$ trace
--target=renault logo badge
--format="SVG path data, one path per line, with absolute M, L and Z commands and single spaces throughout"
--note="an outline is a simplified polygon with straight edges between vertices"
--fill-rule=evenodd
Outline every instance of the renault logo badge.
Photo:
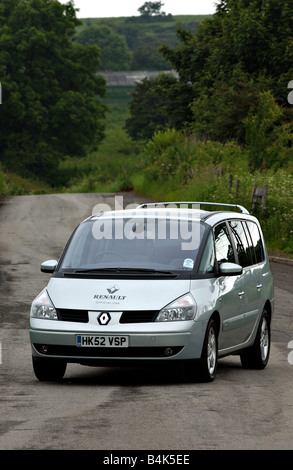
M 98 321 L 100 325 L 106 325 L 110 322 L 111 318 L 110 314 L 107 312 L 102 312 L 97 318 Z

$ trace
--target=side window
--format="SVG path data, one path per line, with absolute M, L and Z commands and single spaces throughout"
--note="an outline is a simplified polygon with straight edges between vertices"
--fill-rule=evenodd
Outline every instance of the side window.
M 244 267 L 254 264 L 251 254 L 251 243 L 248 243 L 248 240 L 243 223 L 238 220 L 233 220 L 229 222 L 229 223 L 238 256 L 239 264 Z
M 256 259 L 256 263 L 261 263 L 264 259 L 264 250 L 263 245 L 258 226 L 253 222 L 248 221 L 246 222 L 248 227 L 252 242 L 252 245 L 255 253 Z
M 228 229 L 225 223 L 222 223 L 214 228 L 215 241 L 216 259 L 219 265 L 224 262 L 231 262 L 235 263 L 235 259 L 233 247 L 230 238 L 229 234 Z
M 200 273 L 203 274 L 214 273 L 215 271 L 215 258 L 214 243 L 212 233 L 210 233 L 205 246 L 200 265 L 199 270 Z

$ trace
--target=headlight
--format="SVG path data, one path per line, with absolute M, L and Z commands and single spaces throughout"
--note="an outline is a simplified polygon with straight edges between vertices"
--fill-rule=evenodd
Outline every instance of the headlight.
M 51 320 L 58 320 L 58 318 L 56 310 L 51 301 L 48 295 L 46 290 L 43 290 L 39 295 L 33 302 L 31 308 L 31 314 L 30 312 L 31 317 L 42 319 Z
M 157 316 L 156 321 L 164 322 L 169 321 L 182 321 L 191 320 L 195 318 L 197 308 L 195 300 L 191 294 L 186 294 L 168 305 L 161 310 Z

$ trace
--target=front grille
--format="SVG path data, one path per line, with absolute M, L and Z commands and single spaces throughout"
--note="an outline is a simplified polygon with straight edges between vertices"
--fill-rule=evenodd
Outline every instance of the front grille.
M 120 320 L 120 324 L 135 323 L 143 323 L 156 321 L 155 320 L 159 312 L 157 311 L 123 311 Z M 66 309 L 56 309 L 58 317 L 58 320 L 63 321 L 84 323 L 88 323 L 89 319 L 88 310 Z
M 84 357 L 96 358 L 101 357 L 110 357 L 115 358 L 128 357 L 132 358 L 155 357 L 166 357 L 165 351 L 166 347 L 137 347 L 121 348 L 89 347 L 64 346 L 56 345 L 47 345 L 47 356 Z M 182 350 L 183 346 L 171 347 L 173 352 L 169 357 L 178 353 Z M 43 354 L 41 348 L 44 345 L 38 344 L 34 344 L 35 349 L 40 353 Z
M 124 311 L 121 316 L 120 319 L 120 323 L 138 323 L 153 322 L 157 316 L 159 312 L 157 311 Z
M 88 312 L 87 310 L 64 309 L 56 309 L 58 317 L 58 320 L 63 321 L 73 322 L 86 323 L 89 321 Z

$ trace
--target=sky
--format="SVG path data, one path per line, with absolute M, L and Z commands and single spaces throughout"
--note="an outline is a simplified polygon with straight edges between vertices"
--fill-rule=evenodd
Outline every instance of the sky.
M 110 17 L 133 16 L 139 16 L 138 8 L 142 6 L 146 0 L 74 0 L 75 8 L 80 9 L 77 13 L 77 17 L 82 18 L 97 18 Z M 218 0 L 161 0 L 163 4 L 161 11 L 175 15 L 192 15 L 211 14 L 215 13 L 215 4 Z M 68 2 L 68 0 L 58 0 L 64 4 Z

